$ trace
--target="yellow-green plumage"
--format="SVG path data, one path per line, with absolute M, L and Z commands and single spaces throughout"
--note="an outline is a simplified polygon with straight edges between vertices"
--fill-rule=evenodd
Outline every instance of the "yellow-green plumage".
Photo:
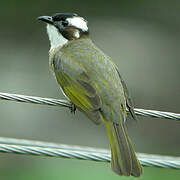
M 120 175 L 130 176 L 130 175 L 138 177 L 142 174 L 142 168 L 137 158 L 127 133 L 125 125 L 126 113 L 126 107 L 128 107 L 133 117 L 135 117 L 132 105 L 124 82 L 120 76 L 116 66 L 111 59 L 95 46 L 89 38 L 83 38 L 70 41 L 62 47 L 54 49 L 50 57 L 51 64 L 56 77 L 57 81 L 66 95 L 77 108 L 88 116 L 94 123 L 99 124 L 100 122 L 104 122 L 108 135 L 112 157 L 111 164 L 113 171 Z

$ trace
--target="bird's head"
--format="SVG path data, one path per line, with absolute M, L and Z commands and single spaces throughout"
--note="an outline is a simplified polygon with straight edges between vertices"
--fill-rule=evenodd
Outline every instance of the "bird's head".
M 87 22 L 84 18 L 81 17 L 76 14 L 70 13 L 57 13 L 50 16 L 41 16 L 37 18 L 37 19 L 47 23 L 47 31 L 51 44 L 51 48 L 57 47 L 63 45 L 69 41 L 87 37 L 89 33 Z

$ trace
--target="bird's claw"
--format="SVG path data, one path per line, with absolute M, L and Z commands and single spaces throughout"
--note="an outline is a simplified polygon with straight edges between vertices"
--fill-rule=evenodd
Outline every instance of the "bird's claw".
M 71 109 L 71 113 L 75 114 L 76 108 L 76 107 L 72 102 L 71 106 L 70 111 Z

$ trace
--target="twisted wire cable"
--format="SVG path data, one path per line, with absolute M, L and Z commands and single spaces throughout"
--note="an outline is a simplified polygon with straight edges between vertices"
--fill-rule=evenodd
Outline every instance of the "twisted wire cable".
M 19 139 L 14 138 L 0 137 L 0 144 L 7 144 L 14 145 L 31 146 L 36 146 L 41 147 L 54 148 L 67 149 L 73 150 L 90 152 L 96 152 L 107 153 L 111 152 L 105 149 L 102 149 L 98 148 L 98 149 L 90 147 L 82 146 L 71 145 L 61 144 L 49 142 L 37 141 L 33 140 Z
M 25 155 L 44 156 L 55 157 L 64 158 L 75 159 L 88 160 L 102 162 L 110 162 L 111 157 L 110 152 L 111 151 L 100 149 L 90 148 L 86 147 L 74 146 L 57 144 L 53 143 L 49 143 L 36 141 L 23 140 L 8 138 L 0 138 L 0 152 L 3 153 L 13 153 Z M 141 153 L 137 153 L 138 159 L 139 157 L 140 162 L 143 166 L 156 167 L 167 168 L 171 168 L 180 170 L 180 157 L 173 157 L 158 155 L 154 155 Z M 3 141 L 7 143 L 7 144 L 3 143 Z
M 67 107 L 71 109 L 72 109 L 72 105 L 69 101 L 65 100 L 61 100 L 49 98 L 45 98 L 39 97 L 29 96 L 14 94 L 4 93 L 0 92 L 0 99 L 5 100 L 15 101 L 29 103 L 39 104 L 55 106 Z M 143 116 L 148 116 L 158 118 L 164 118 L 174 120 L 180 120 L 180 115 L 179 113 L 163 112 L 164 111 L 149 110 L 134 108 L 135 114 Z

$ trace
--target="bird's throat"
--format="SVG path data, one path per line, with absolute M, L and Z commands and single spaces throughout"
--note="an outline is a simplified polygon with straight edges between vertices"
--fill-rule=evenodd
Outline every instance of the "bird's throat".
M 50 49 L 56 48 L 62 46 L 68 42 L 68 40 L 61 35 L 56 28 L 57 27 L 55 27 L 52 25 L 47 24 L 47 33 L 49 37 L 51 47 Z

